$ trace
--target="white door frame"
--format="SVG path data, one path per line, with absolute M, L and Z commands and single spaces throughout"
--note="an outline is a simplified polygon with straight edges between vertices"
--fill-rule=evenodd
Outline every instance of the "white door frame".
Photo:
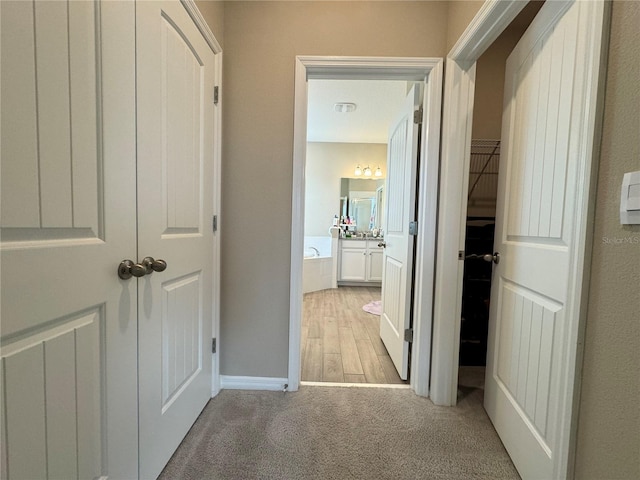
M 518 0 L 487 0 L 447 57 L 444 97 L 442 153 L 437 260 L 434 311 L 431 398 L 436 405 L 456 405 L 463 269 L 463 262 L 458 260 L 458 251 L 464 251 L 470 149 L 474 98 L 476 61 L 527 4 Z M 576 160 L 582 164 L 576 202 L 578 213 L 573 225 L 575 253 L 570 261 L 574 282 L 568 286 L 569 301 L 567 318 L 570 331 L 571 344 L 563 366 L 566 381 L 562 393 L 562 423 L 555 471 L 572 475 L 571 459 L 575 448 L 575 426 L 579 388 L 589 275 L 595 195 L 589 195 L 597 179 L 597 163 L 593 157 L 599 153 L 605 69 L 599 65 L 606 65 L 606 53 L 610 8 L 609 2 L 604 2 L 602 17 L 594 14 L 593 21 L 584 23 L 584 29 L 598 34 L 590 37 L 599 38 L 599 29 L 604 29 L 603 41 L 580 46 L 584 54 L 584 64 L 578 67 L 585 79 L 584 88 L 589 94 L 583 121 L 571 128 L 579 128 L 580 138 L 578 148 L 580 155 Z
M 438 234 L 438 240 L 433 330 L 431 398 L 436 405 L 452 406 L 456 404 L 462 289 L 464 262 L 458 259 L 459 250 L 464 252 L 470 153 L 475 86 L 475 73 L 476 61 L 527 4 L 519 0 L 491 0 L 485 2 L 473 20 L 447 56 L 444 95 L 442 150 Z
M 338 78 L 392 80 L 425 81 L 425 88 L 423 104 L 424 112 L 422 127 L 422 146 L 420 155 L 419 226 L 415 264 L 414 335 L 411 358 L 411 387 L 418 395 L 429 396 L 429 386 L 433 294 L 435 263 L 436 219 L 437 212 L 441 101 L 443 66 L 443 58 L 361 57 L 296 56 L 293 167 L 292 218 L 296 220 L 292 226 L 291 239 L 291 256 L 288 390 L 297 391 L 300 383 L 302 303 L 303 295 L 302 280 L 304 229 L 305 175 L 307 133 L 307 82 L 308 78 L 325 79 Z
M 213 172 L 215 185 L 214 186 L 213 211 L 217 218 L 217 230 L 214 230 L 213 241 L 213 264 L 212 301 L 213 305 L 212 312 L 212 336 L 217 339 L 217 345 L 220 345 L 220 270 L 221 266 L 220 255 L 221 189 L 222 128 L 222 102 L 220 97 L 214 108 L 214 130 L 213 134 L 214 148 Z M 222 89 L 222 65 L 223 59 L 222 48 L 193 0 L 180 0 L 182 4 L 212 50 L 215 56 L 214 66 L 215 70 L 214 81 L 216 86 Z M 215 397 L 221 390 L 220 379 L 220 368 L 219 355 L 217 351 L 212 356 L 212 389 L 211 396 Z M 205 224 L 210 220 L 205 219 Z

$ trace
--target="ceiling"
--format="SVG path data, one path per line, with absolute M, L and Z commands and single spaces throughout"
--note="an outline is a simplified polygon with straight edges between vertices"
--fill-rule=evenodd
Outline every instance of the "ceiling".
M 307 141 L 312 142 L 366 143 L 387 143 L 388 129 L 391 122 L 407 93 L 407 81 L 357 80 L 328 80 L 310 79 L 308 83 L 308 112 Z M 334 105 L 340 102 L 356 103 L 356 111 L 349 113 L 335 112 Z

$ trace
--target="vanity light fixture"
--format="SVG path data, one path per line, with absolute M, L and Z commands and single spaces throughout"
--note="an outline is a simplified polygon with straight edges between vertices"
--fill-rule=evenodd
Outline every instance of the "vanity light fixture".
M 362 170 L 359 164 L 356 167 L 354 172 L 355 176 L 359 176 L 362 175 Z
M 382 172 L 380 167 L 378 166 L 376 170 L 375 171 L 374 175 L 377 177 L 381 177 L 382 176 Z
M 372 176 L 372 172 L 369 166 L 366 166 L 363 172 L 365 177 L 370 177 Z

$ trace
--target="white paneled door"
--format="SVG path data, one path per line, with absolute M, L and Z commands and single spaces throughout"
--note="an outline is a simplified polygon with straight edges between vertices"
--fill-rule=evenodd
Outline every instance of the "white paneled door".
M 1 284 L 0 391 L 0 477 L 10 479 L 72 478 L 155 479 L 212 394 L 213 249 L 212 214 L 214 198 L 213 52 L 180 0 L 165 2 L 1 1 L 1 207 L 0 256 Z M 131 260 L 128 279 L 118 268 L 123 260 Z M 167 263 L 149 261 L 149 271 L 144 267 L 145 256 Z
M 136 6 L 137 47 L 138 185 L 138 252 L 140 258 L 148 256 L 166 261 L 166 270 L 150 273 L 139 280 L 139 332 L 140 478 L 156 478 L 211 396 L 213 240 L 212 219 L 213 211 L 214 53 L 180 2 L 141 1 Z
M 414 113 L 419 106 L 419 90 L 414 85 L 403 103 L 401 110 L 394 120 L 389 130 L 384 237 L 384 244 L 382 282 L 382 314 L 380 320 L 380 336 L 401 378 L 408 379 L 409 344 L 405 339 L 405 331 L 410 325 L 414 243 L 415 237 L 409 234 L 409 223 L 415 219 L 416 211 L 415 207 L 416 181 L 418 158 L 419 124 L 414 122 Z
M 1 26 L 1 265 L 0 412 L 1 438 L 0 477 L 4 479 L 81 478 L 135 478 L 138 473 L 136 281 L 119 279 L 116 270 L 122 259 L 136 259 L 135 145 L 135 48 L 134 4 L 127 2 L 1 2 L 0 6 Z
M 582 140 L 593 135 L 600 45 L 603 21 L 603 2 L 546 2 L 509 57 L 506 68 L 505 97 L 495 248 L 501 256 L 499 264 L 494 265 L 486 381 L 485 408 L 523 479 L 567 478 L 573 378 L 576 352 L 579 298 L 570 292 L 579 291 L 582 265 L 579 259 L 585 247 L 579 230 L 587 227 L 579 220 L 585 216 L 591 159 L 589 142 Z

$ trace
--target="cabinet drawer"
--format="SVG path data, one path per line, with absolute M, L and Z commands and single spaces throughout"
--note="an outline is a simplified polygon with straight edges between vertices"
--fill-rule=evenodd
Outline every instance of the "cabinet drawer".
M 344 249 L 366 249 L 367 247 L 367 240 L 359 240 L 343 239 L 341 242 L 341 248 Z

